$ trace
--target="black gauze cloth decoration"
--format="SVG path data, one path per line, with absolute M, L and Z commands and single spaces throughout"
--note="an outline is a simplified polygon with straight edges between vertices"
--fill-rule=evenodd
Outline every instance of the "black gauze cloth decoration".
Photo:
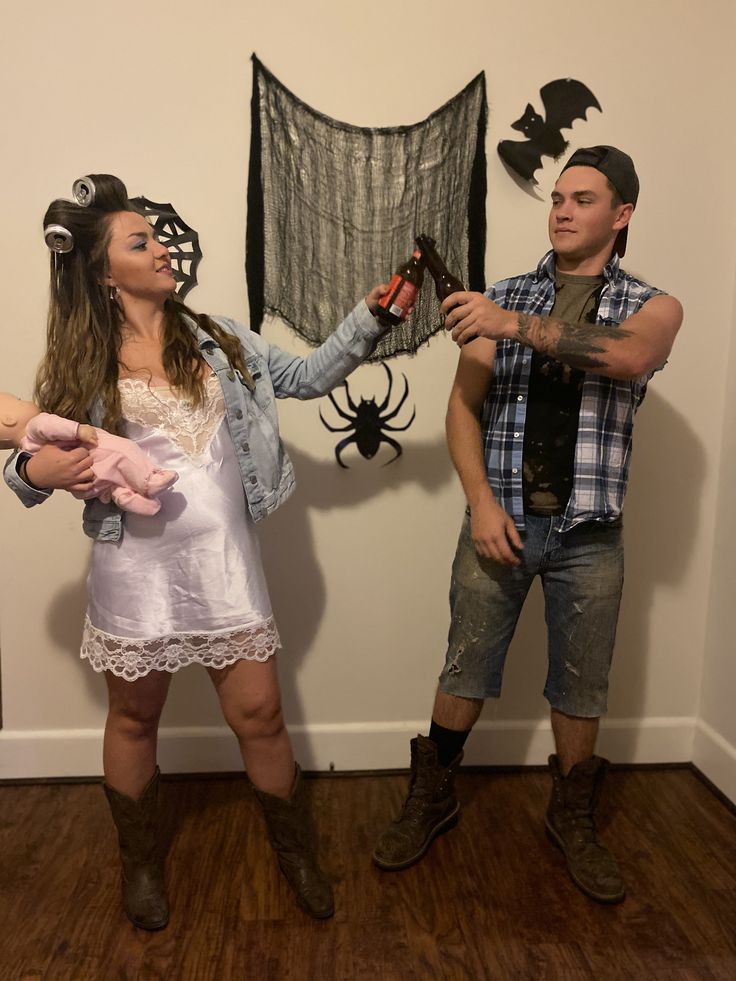
M 388 283 L 394 270 L 412 254 L 416 234 L 425 233 L 433 237 L 449 268 L 473 290 L 484 290 L 487 104 L 484 72 L 476 76 L 461 92 L 419 124 L 386 128 L 363 128 L 336 121 L 312 109 L 296 97 L 253 55 L 252 123 L 245 264 L 252 330 L 259 331 L 265 314 L 281 318 L 312 346 L 321 344 L 367 291 L 380 282 Z M 427 275 L 412 318 L 391 330 L 377 345 L 372 361 L 414 351 L 442 326 L 432 278 Z
M 130 200 L 141 209 L 152 226 L 157 240 L 168 248 L 172 266 L 173 275 L 177 284 L 176 292 L 183 299 L 197 284 L 197 268 L 202 258 L 198 233 L 183 220 L 170 203 L 156 203 L 143 196 L 139 196 Z

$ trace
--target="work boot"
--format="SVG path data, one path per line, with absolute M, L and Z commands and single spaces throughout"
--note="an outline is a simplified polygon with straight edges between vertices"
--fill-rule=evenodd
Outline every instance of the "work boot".
M 598 837 L 594 820 L 594 813 L 608 761 L 595 755 L 573 766 L 567 776 L 562 776 L 558 755 L 550 755 L 549 761 L 553 782 L 553 789 L 546 817 L 546 828 L 548 836 L 564 853 L 570 875 L 579 889 L 592 899 L 602 903 L 618 903 L 624 899 L 625 889 L 616 860 Z
M 374 863 L 380 868 L 387 871 L 398 871 L 409 867 L 419 861 L 426 852 L 434 838 L 454 824 L 459 810 L 459 805 L 454 794 L 454 776 L 460 765 L 463 755 L 462 751 L 446 768 L 439 763 L 437 745 L 427 737 L 419 735 L 411 741 L 411 771 L 408 795 L 401 813 L 381 835 L 372 856 Z
M 120 793 L 106 783 L 103 786 L 118 833 L 122 874 L 122 895 L 124 912 L 135 926 L 147 930 L 157 930 L 167 926 L 169 914 L 163 874 L 163 862 L 158 852 L 157 841 L 157 804 L 160 773 L 158 766 L 138 801 Z
M 277 855 L 280 868 L 294 893 L 298 904 L 303 911 L 317 919 L 329 918 L 335 913 L 331 885 L 319 866 L 300 767 L 296 763 L 294 784 L 289 799 L 284 799 L 252 787 L 263 812 L 271 844 Z

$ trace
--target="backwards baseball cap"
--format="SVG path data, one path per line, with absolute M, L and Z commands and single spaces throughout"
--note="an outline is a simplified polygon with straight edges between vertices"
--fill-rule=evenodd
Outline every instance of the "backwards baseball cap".
M 574 166 L 588 166 L 600 171 L 610 182 L 624 203 L 630 203 L 635 207 L 638 199 L 639 191 L 639 181 L 631 157 L 615 147 L 603 145 L 578 149 L 571 156 L 564 166 L 563 171 Z M 625 252 L 628 232 L 628 225 L 618 233 L 614 248 L 622 258 Z

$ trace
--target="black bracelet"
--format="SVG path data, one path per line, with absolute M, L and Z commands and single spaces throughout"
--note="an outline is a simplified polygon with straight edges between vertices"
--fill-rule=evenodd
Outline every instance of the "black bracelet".
M 19 475 L 24 482 L 32 489 L 38 491 L 42 491 L 42 488 L 37 487 L 30 479 L 27 474 L 27 464 L 30 458 L 26 458 L 21 463 L 19 469 Z

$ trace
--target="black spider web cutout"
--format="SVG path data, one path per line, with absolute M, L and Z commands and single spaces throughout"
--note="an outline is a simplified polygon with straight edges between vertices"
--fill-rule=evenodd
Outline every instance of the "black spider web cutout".
M 198 233 L 185 222 L 170 203 L 156 203 L 142 196 L 131 199 L 133 203 L 142 208 L 146 217 L 152 225 L 156 238 L 169 249 L 174 278 L 177 284 L 176 292 L 183 298 L 197 285 L 196 271 L 202 257 Z

